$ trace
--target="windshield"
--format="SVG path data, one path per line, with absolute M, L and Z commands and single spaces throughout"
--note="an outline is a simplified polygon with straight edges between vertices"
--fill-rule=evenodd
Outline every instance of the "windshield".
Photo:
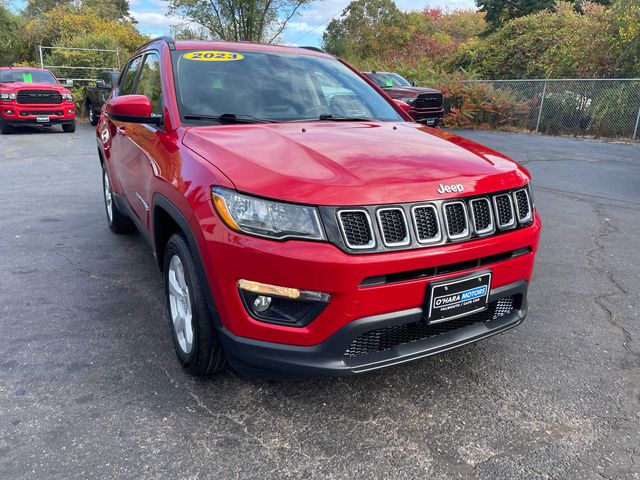
M 48 71 L 24 69 L 11 69 L 9 70 L 0 70 L 0 83 L 24 82 L 25 83 L 43 83 L 56 84 L 58 83 L 54 76 Z
M 247 122 L 258 121 L 287 122 L 321 120 L 359 120 L 404 121 L 397 111 L 368 84 L 348 68 L 335 59 L 308 55 L 256 52 L 175 51 L 173 55 L 177 98 L 182 117 L 187 123 L 223 123 L 230 120 Z
M 394 73 L 371 73 L 366 75 L 377 85 L 382 88 L 401 87 L 411 87 L 411 84 L 405 79 L 399 75 Z

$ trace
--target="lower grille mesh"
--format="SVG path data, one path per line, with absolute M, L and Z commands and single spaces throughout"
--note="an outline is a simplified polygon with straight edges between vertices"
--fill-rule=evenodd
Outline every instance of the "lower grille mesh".
M 400 345 L 427 339 L 442 334 L 475 324 L 497 319 L 510 314 L 515 308 L 517 295 L 503 298 L 489 304 L 486 310 L 464 317 L 432 325 L 428 325 L 425 320 L 415 323 L 383 328 L 365 333 L 356 338 L 345 352 L 344 357 L 351 358 L 372 353 L 381 352 Z

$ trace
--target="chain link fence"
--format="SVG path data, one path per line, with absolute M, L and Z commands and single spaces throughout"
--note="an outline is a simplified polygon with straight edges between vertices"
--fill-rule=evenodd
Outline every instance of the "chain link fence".
M 460 86 L 449 89 L 445 107 L 453 116 L 457 116 L 470 126 L 479 126 L 530 131 L 553 135 L 570 135 L 621 139 L 640 140 L 640 79 L 574 79 L 470 81 L 462 82 Z

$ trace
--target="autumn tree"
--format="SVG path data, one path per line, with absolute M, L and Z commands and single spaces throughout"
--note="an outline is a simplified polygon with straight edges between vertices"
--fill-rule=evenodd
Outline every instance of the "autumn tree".
M 170 7 L 170 11 L 174 14 L 181 16 L 209 32 L 212 38 L 233 41 L 273 42 L 281 35 L 289 21 L 306 5 L 312 0 L 168 0 Z
M 405 45 L 410 36 L 408 15 L 400 11 L 393 0 L 355 0 L 348 5 L 339 17 L 330 22 L 323 36 L 323 46 L 328 52 L 340 56 L 355 56 L 359 58 L 364 58 L 382 55 L 391 48 Z

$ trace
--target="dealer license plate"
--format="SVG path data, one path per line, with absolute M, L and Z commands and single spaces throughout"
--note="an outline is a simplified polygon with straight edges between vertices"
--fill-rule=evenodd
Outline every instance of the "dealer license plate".
M 486 309 L 491 285 L 491 273 L 487 272 L 482 274 L 469 277 L 455 279 L 429 285 L 427 295 L 428 317 L 428 323 L 433 324 L 443 322 L 475 313 Z
M 39 123 L 47 123 L 50 121 L 50 117 L 48 116 L 39 115 L 36 117 L 36 121 Z

